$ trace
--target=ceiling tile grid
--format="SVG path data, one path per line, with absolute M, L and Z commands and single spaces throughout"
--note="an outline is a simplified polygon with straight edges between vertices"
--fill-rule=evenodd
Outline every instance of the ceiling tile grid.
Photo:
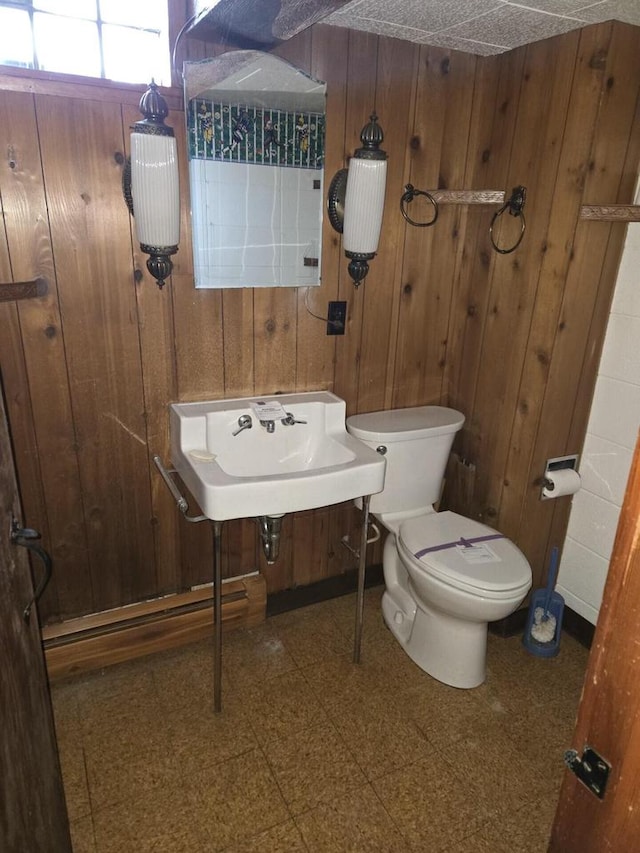
M 323 23 L 394 37 L 418 43 L 430 44 L 482 55 L 495 54 L 592 24 L 613 19 L 640 26 L 640 0 L 602 0 L 590 3 L 583 0 L 527 0 L 521 3 L 508 0 L 392 0 L 354 0 L 324 19 Z

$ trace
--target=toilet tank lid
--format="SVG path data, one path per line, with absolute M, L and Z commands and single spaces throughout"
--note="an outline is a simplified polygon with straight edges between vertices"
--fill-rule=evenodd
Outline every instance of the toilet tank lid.
M 426 435 L 435 436 L 459 431 L 466 417 L 458 411 L 447 407 L 428 405 L 423 406 L 389 410 L 353 415 L 347 418 L 347 430 L 356 437 L 365 440 L 390 442 L 416 439 Z

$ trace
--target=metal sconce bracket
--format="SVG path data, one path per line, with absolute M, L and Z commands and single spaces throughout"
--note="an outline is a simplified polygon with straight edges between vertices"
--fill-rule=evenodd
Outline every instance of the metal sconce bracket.
M 330 223 L 336 232 L 343 234 L 344 214 L 344 210 L 348 172 L 348 168 L 343 168 L 336 173 L 330 183 L 328 192 L 327 203 L 327 212 Z

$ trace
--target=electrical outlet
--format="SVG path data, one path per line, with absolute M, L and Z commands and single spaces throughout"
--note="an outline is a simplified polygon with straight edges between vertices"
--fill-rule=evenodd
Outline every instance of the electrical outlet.
M 328 303 L 327 326 L 326 335 L 344 335 L 346 322 L 347 305 L 347 301 L 331 301 Z

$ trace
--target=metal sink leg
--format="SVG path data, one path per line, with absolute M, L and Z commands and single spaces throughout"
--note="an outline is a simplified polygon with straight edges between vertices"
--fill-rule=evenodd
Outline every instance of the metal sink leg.
M 366 560 L 367 540 L 369 521 L 369 510 L 370 496 L 362 496 L 362 522 L 358 572 L 357 591 L 355 632 L 353 658 L 353 663 L 359 663 L 363 622 L 365 576 Z
M 213 520 L 214 546 L 213 562 L 214 610 L 214 709 L 216 713 L 222 711 L 222 644 L 221 567 L 221 544 L 222 522 Z

